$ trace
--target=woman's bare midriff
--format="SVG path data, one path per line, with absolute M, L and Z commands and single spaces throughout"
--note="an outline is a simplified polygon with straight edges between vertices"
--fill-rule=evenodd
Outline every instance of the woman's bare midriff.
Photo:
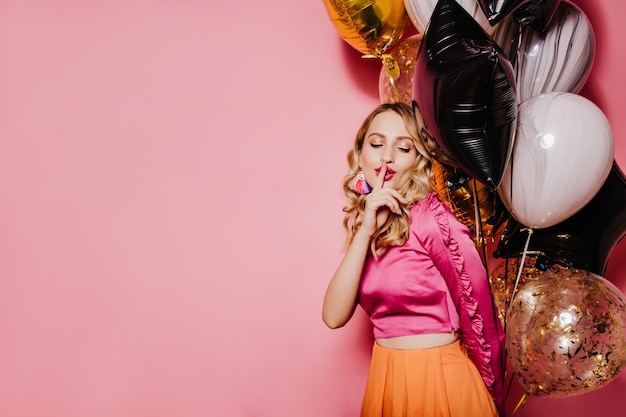
M 435 334 L 427 334 L 411 335 L 388 338 L 380 338 L 375 340 L 377 344 L 383 347 L 393 349 L 424 349 L 442 346 L 455 342 L 458 338 L 458 333 L 439 333 Z

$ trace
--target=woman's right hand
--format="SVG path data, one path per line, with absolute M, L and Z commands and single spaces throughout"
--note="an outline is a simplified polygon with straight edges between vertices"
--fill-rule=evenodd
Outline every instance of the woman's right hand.
M 381 168 L 371 192 L 366 197 L 364 215 L 363 220 L 358 232 L 366 233 L 369 237 L 373 236 L 380 227 L 385 223 L 389 216 L 390 212 L 401 214 L 401 204 L 406 204 L 406 200 L 398 191 L 391 187 L 385 187 L 385 178 L 387 171 L 387 163 L 383 161 Z

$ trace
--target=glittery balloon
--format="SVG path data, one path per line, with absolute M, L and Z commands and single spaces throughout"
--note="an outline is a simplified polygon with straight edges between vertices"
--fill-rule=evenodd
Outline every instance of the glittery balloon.
M 538 278 L 526 283 L 517 291 L 506 315 L 506 343 L 511 365 L 521 384 L 529 395 L 548 397 L 563 397 L 579 395 L 602 387 L 617 377 L 626 364 L 626 299 L 617 287 L 601 276 L 582 270 L 555 267 Z
M 385 65 L 382 66 L 379 78 L 379 95 L 381 103 L 386 103 L 403 102 L 410 105 L 412 101 L 412 87 L 414 75 L 414 71 L 417 54 L 421 41 L 421 36 L 414 35 L 401 41 L 392 49 L 387 54 L 394 59 L 398 66 L 398 77 L 395 79 L 389 75 L 389 71 Z

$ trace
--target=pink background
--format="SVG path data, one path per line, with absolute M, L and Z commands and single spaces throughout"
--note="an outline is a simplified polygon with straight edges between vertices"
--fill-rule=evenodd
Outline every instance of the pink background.
M 322 1 L 108 0 L 5 0 L 0 2 L 0 411 L 2 417 L 272 416 L 351 417 L 358 413 L 371 348 L 370 328 L 361 311 L 347 327 L 336 331 L 326 329 L 319 318 L 323 291 L 339 260 L 343 241 L 340 181 L 346 170 L 345 154 L 361 119 L 378 103 L 378 61 L 368 61 L 339 38 L 328 19 Z M 626 5 L 619 1 L 577 0 L 595 27 L 598 48 L 594 68 L 582 94 L 601 106 L 614 128 L 617 163 L 626 168 L 626 122 L 623 111 Z M 592 393 L 564 399 L 531 398 L 518 416 L 621 416 L 626 402 L 626 377 L 624 373 L 606 387 Z M 626 291 L 626 244 L 616 245 L 605 277 Z

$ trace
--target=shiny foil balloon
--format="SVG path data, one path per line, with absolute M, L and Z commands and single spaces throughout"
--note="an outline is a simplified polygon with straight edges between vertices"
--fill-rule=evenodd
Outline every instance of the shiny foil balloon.
M 585 207 L 562 222 L 548 228 L 534 230 L 528 250 L 548 259 L 550 263 L 586 270 L 601 275 L 605 273 L 610 255 L 614 247 L 626 234 L 626 178 L 614 161 L 610 172 L 601 189 Z M 518 257 L 523 255 L 528 233 L 523 231 L 523 226 L 511 218 L 499 241 L 493 256 L 497 258 Z
M 365 55 L 380 57 L 394 44 L 399 41 L 409 20 L 405 9 L 403 0 L 323 0 L 327 13 L 337 32 L 348 44 Z
M 492 191 L 487 187 L 456 168 L 436 162 L 433 165 L 433 186 L 443 200 L 451 209 L 459 221 L 469 228 L 476 246 L 481 246 L 493 240 L 497 235 L 501 234 L 507 219 L 508 213 L 497 193 Z
M 612 167 L 614 148 L 611 126 L 602 111 L 591 101 L 579 95 L 568 93 L 546 93 L 528 99 L 519 106 L 519 121 L 516 134 L 515 147 L 498 192 L 512 216 L 525 226 L 534 229 L 546 228 L 563 221 L 584 207 L 601 188 Z
M 593 65 L 595 53 L 595 35 L 588 18 L 578 7 L 562 0 L 550 24 L 543 33 L 528 26 L 519 24 L 512 18 L 508 18 L 500 24 L 493 37 L 507 55 L 514 67 L 518 99 L 520 103 L 539 94 L 549 92 L 565 92 L 578 93 L 587 79 Z
M 454 165 L 492 189 L 498 186 L 510 154 L 517 118 L 517 103 L 512 66 L 497 44 L 463 8 L 453 0 L 440 0 L 434 10 L 418 54 L 413 85 L 413 96 L 424 118 L 426 126 L 433 135 L 438 145 L 454 158 Z
M 543 32 L 547 29 L 561 1 L 562 0 L 530 0 L 515 10 L 511 15 L 514 21 L 520 24 L 529 26 L 536 31 Z
M 415 27 L 420 33 L 424 33 L 429 22 L 434 9 L 438 1 L 439 0 L 404 0 L 405 6 L 410 19 Z M 495 29 L 489 22 L 483 11 L 478 4 L 476 0 L 457 0 L 457 3 L 461 5 L 476 21 L 487 33 L 492 34 Z
M 387 53 L 389 56 L 394 59 L 398 66 L 398 75 L 395 79 L 391 77 L 387 68 L 383 65 L 379 77 L 379 95 L 381 103 L 386 103 L 403 102 L 410 105 L 412 102 L 412 88 L 416 58 L 421 41 L 419 35 L 414 35 L 401 41 Z
M 515 296 L 507 313 L 506 345 L 512 367 L 527 394 L 543 397 L 564 397 L 582 394 L 601 388 L 614 379 L 626 365 L 626 299 L 617 287 L 601 276 L 582 270 L 561 268 L 548 271 L 521 287 Z
M 506 313 L 510 304 L 514 290 L 518 290 L 526 283 L 538 278 L 551 267 L 550 263 L 546 262 L 546 258 L 538 256 L 531 252 L 527 252 L 523 266 L 521 264 L 521 257 L 503 259 L 492 268 L 489 272 L 489 278 L 494 299 L 498 312 L 498 316 L 504 328 L 505 325 Z M 515 288 L 518 274 L 520 278 L 517 284 L 517 289 Z M 521 274 L 518 273 L 521 266 L 522 268 Z
M 530 0 L 477 0 L 477 1 L 491 25 L 495 25 L 502 20 L 519 7 Z

